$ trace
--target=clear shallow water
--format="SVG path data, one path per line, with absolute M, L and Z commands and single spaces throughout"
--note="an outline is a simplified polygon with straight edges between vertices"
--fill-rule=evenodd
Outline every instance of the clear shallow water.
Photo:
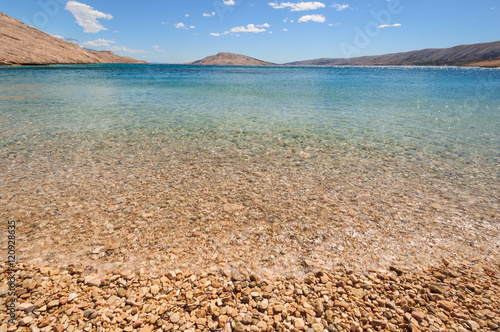
M 395 67 L 293 68 L 276 67 L 270 68 L 169 66 L 165 65 L 97 65 L 93 66 L 52 66 L 44 68 L 10 68 L 0 70 L 1 127 L 3 144 L 30 136 L 61 134 L 70 135 L 99 135 L 128 132 L 161 132 L 167 130 L 192 133 L 207 131 L 223 136 L 243 132 L 258 136 L 262 133 L 300 135 L 315 134 L 327 140 L 336 139 L 348 140 L 347 144 L 388 144 L 428 151 L 453 150 L 464 153 L 498 155 L 499 144 L 500 88 L 500 74 L 499 70 L 460 68 L 399 68 Z
M 474 250 L 485 257 L 498 248 L 498 228 L 500 149 L 500 69 L 412 67 L 339 67 L 335 68 L 273 67 L 203 67 L 180 65 L 92 65 L 0 69 L 0 153 L 4 184 L 2 200 L 9 203 L 2 211 L 2 217 L 24 218 L 27 223 L 52 216 L 56 225 L 78 219 L 61 198 L 116 194 L 113 184 L 128 182 L 122 178 L 170 168 L 172 176 L 186 177 L 178 189 L 199 198 L 215 203 L 231 202 L 246 206 L 246 218 L 251 218 L 253 206 L 276 215 L 284 222 L 276 236 L 288 236 L 290 221 L 312 216 L 326 225 L 334 223 L 338 215 L 345 215 L 343 226 L 372 219 L 372 214 L 383 215 L 388 226 L 405 221 L 423 224 L 440 220 L 451 225 L 451 220 L 459 220 L 458 228 L 471 229 L 456 243 L 443 245 L 443 253 L 472 241 L 490 248 Z M 231 172 L 266 172 L 270 178 L 267 189 L 278 190 L 270 198 L 262 192 L 255 192 L 252 200 L 229 193 L 238 187 L 225 173 L 216 173 L 228 166 Z M 285 219 L 282 206 L 301 206 L 294 200 L 305 197 L 331 200 L 335 207 L 313 208 L 304 202 L 305 213 L 298 211 Z M 145 178 L 146 187 L 136 185 L 122 190 L 137 194 L 148 190 L 157 195 L 175 187 L 160 183 L 158 178 Z M 440 240 L 428 247 L 430 257 L 444 236 L 443 227 L 438 235 L 429 235 L 437 226 L 426 225 L 413 252 L 432 237 Z M 42 186 L 50 199 L 49 208 L 38 210 L 26 203 Z M 321 231 L 353 242 L 355 230 L 325 229 L 320 226 Z M 71 176 L 84 176 L 86 188 L 80 194 L 71 190 Z M 305 254 L 299 250 L 298 254 L 279 261 L 284 265 L 299 261 Z M 255 183 L 256 177 L 243 177 L 239 193 Z M 384 249 L 388 261 L 398 259 L 393 244 Z M 330 239 L 317 252 L 343 247 Z M 160 206 L 157 218 L 164 218 L 175 209 Z M 360 239 L 361 250 L 375 252 L 374 246 Z M 281 245 L 311 250 L 309 245 L 285 242 Z M 207 182 L 206 189 L 193 187 L 199 177 Z M 202 210 L 195 201 L 189 206 L 195 216 Z M 397 192 L 405 198 L 397 201 L 387 193 Z M 144 210 L 143 197 L 136 197 L 135 204 Z M 107 174 L 96 170 L 96 166 L 113 168 Z M 200 215 L 197 229 L 208 223 Z M 492 236 L 476 239 L 481 232 L 490 232 Z M 97 205 L 89 202 L 85 209 L 92 212 Z M 365 236 L 377 239 L 374 235 L 365 226 Z M 96 175 L 109 181 L 105 185 L 96 180 Z M 241 236 L 248 236 L 250 229 L 241 229 Z M 128 221 L 132 216 L 126 213 L 119 217 Z M 315 243 L 312 235 L 303 243 Z M 117 217 L 109 212 L 103 214 L 110 219 Z M 220 211 L 213 207 L 216 222 Z M 218 187 L 212 183 L 230 181 Z M 371 256 L 369 262 L 383 259 Z M 235 223 L 239 217 L 233 215 L 230 219 Z

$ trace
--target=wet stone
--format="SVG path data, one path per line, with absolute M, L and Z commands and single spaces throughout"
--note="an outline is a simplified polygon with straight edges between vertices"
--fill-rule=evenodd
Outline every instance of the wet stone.
M 231 273 L 231 277 L 233 281 L 240 281 L 244 280 L 244 277 L 239 270 L 233 270 Z

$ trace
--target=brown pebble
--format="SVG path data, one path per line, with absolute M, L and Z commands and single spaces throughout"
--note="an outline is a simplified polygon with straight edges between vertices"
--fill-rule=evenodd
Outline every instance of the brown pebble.
M 412 317 L 413 317 L 419 321 L 423 320 L 425 318 L 425 314 L 419 311 L 414 311 L 411 313 Z
M 143 323 L 143 321 L 142 320 L 138 320 L 136 321 L 132 324 L 133 329 L 134 328 L 137 328 L 141 326 Z
M 56 332 L 63 332 L 65 329 L 64 325 L 60 324 L 59 324 L 55 326 L 53 331 Z
M 440 301 L 439 300 L 438 306 L 448 311 L 452 311 L 453 310 L 455 305 L 452 303 L 448 301 L 444 300 Z

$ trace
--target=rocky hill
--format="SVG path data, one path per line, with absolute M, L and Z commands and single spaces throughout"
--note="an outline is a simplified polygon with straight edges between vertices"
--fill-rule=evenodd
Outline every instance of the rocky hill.
M 490 60 L 500 57 L 500 41 L 495 42 L 474 44 L 470 45 L 463 45 L 450 48 L 438 49 L 428 49 L 416 51 L 397 53 L 375 56 L 368 56 L 352 58 L 325 58 L 287 63 L 287 65 L 298 65 L 302 66 L 315 65 L 329 66 L 342 65 L 401 65 L 434 66 L 466 66 L 470 65 L 481 66 L 498 67 L 499 63 Z
M 276 65 L 273 63 L 267 62 L 246 56 L 238 54 L 230 53 L 226 52 L 222 52 L 215 55 L 209 56 L 203 59 L 188 63 L 190 64 L 199 65 L 227 65 L 250 66 L 259 66 Z
M 92 51 L 86 50 L 75 44 L 59 39 L 25 24 L 14 18 L 0 12 L 0 65 L 36 65 L 59 64 L 83 64 L 106 63 L 147 63 L 128 57 L 124 57 L 118 56 L 109 51 Z

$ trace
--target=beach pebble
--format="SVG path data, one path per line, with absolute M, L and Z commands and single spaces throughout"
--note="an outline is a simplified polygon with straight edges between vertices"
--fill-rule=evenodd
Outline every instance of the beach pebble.
M 33 304 L 28 302 L 25 302 L 21 304 L 17 307 L 17 310 L 24 311 L 32 306 L 33 306 Z
M 299 330 L 305 330 L 306 328 L 304 320 L 301 318 L 296 318 L 294 321 L 294 327 Z
M 94 276 L 86 276 L 84 280 L 84 283 L 90 286 L 97 287 L 99 287 L 101 284 L 101 280 L 98 278 Z
M 34 320 L 33 317 L 29 316 L 25 316 L 27 317 L 22 318 L 19 323 L 22 326 L 28 325 Z
M 239 270 L 236 269 L 231 272 L 231 277 L 233 281 L 240 281 L 244 280 L 244 277 Z
M 171 323 L 175 324 L 179 322 L 180 318 L 180 314 L 178 313 L 174 313 L 172 314 L 171 314 L 169 318 Z
M 68 297 L 68 302 L 71 302 L 77 298 L 79 296 L 75 293 L 70 293 Z

